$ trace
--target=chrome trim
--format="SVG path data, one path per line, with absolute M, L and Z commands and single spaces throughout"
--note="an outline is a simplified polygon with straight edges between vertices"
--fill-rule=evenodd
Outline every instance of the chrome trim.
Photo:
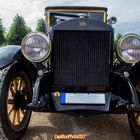
M 26 59 L 27 59 L 32 62 L 38 62 L 36 63 L 41 62 L 47 59 L 49 56 L 50 55 L 52 46 L 51 47 L 51 42 L 49 38 L 46 34 L 39 32 L 31 32 L 27 34 L 23 39 L 21 45 L 21 49 L 22 53 Z M 33 35 L 38 35 L 43 37 L 47 42 L 48 46 L 48 53 L 44 58 L 37 60 L 31 60 L 27 55 L 27 53 L 26 55 L 23 49 L 28 38 L 32 36 L 35 36 Z
M 132 61 L 127 60 L 121 56 L 120 51 L 119 49 L 121 44 L 125 39 L 129 37 L 133 37 L 139 39 L 140 41 L 140 36 L 136 34 L 130 33 L 128 34 L 127 34 L 121 37 L 117 45 L 117 53 L 120 59 L 125 62 L 128 63 L 132 64 L 138 62 L 136 61 L 132 62 Z

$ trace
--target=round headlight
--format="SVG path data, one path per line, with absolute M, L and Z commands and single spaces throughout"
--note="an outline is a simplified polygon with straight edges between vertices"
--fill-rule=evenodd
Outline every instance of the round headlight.
M 41 62 L 48 58 L 49 54 L 50 56 L 51 48 L 51 43 L 49 39 L 44 33 L 37 32 L 34 32 L 27 34 L 24 38 L 21 45 L 22 46 L 21 49 L 24 56 L 29 60 L 33 62 Z
M 135 34 L 128 34 L 124 36 L 119 40 L 117 48 L 117 51 L 120 58 L 127 63 L 134 63 L 140 61 L 140 36 L 139 36 Z

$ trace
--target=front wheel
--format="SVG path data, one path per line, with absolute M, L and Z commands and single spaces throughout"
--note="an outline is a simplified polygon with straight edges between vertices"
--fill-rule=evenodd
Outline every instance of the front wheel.
M 133 135 L 135 139 L 136 140 L 140 140 L 140 112 L 134 112 L 130 111 L 132 112 L 128 112 L 128 118 L 131 130 Z M 140 80 L 136 80 L 135 82 L 135 86 L 138 94 L 139 100 L 140 98 Z
M 7 68 L 1 71 L 0 72 L 0 128 L 0 139 L 4 140 L 8 139 L 13 140 L 17 140 L 21 138 L 24 134 L 25 133 L 28 126 L 31 114 L 31 111 L 26 109 L 25 110 L 25 106 L 31 101 L 32 92 L 32 89 L 30 79 L 26 71 L 18 66 L 13 66 Z

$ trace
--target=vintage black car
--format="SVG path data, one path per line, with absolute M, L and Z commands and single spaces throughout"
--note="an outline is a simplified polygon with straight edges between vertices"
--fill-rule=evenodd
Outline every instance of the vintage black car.
M 46 34 L 38 32 L 29 33 L 23 40 L 21 46 L 5 46 L 0 48 L 0 128 L 0 139 L 20 139 L 24 134 L 28 126 L 31 114 L 32 111 L 41 112 L 48 112 L 65 113 L 76 116 L 87 116 L 108 113 L 127 113 L 132 133 L 136 140 L 140 139 L 140 59 L 140 36 L 135 34 L 128 34 L 122 37 L 119 42 L 117 48 L 114 49 L 114 30 L 112 26 L 116 21 L 116 17 L 107 18 L 107 8 L 101 7 L 48 7 L 45 9 L 46 23 Z M 116 51 L 116 58 L 114 58 L 114 51 Z

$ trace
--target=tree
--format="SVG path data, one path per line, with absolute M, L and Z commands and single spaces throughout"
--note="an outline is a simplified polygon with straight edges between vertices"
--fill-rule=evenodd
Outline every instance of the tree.
M 119 41 L 122 36 L 119 32 L 115 37 L 114 42 L 114 55 L 113 59 L 116 60 L 117 56 L 116 58 L 116 54 L 117 50 L 115 49 L 117 49 L 117 45 Z
M 25 35 L 31 31 L 31 29 L 27 26 L 23 17 L 18 15 L 18 14 L 14 17 L 13 22 L 8 33 L 6 37 L 7 41 L 7 44 L 16 45 L 20 45 L 22 41 L 22 40 L 25 36 Z
M 119 41 L 122 36 L 120 33 L 118 33 L 115 38 L 114 43 L 114 47 L 116 50 L 117 45 Z
M 2 21 L 2 19 L 0 19 L 0 45 L 2 45 L 3 44 L 5 40 L 4 33 L 4 29 Z
M 46 24 L 44 20 L 44 19 L 41 18 L 40 20 L 39 18 L 36 26 L 36 31 L 46 33 Z

